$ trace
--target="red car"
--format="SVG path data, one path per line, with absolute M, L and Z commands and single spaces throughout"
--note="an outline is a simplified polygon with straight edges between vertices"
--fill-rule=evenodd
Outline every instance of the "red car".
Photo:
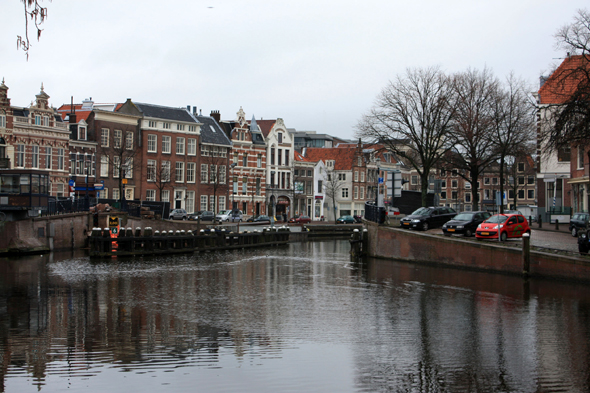
M 500 232 L 500 240 L 504 241 L 508 238 L 518 238 L 527 233 L 530 235 L 531 230 L 525 217 L 519 214 L 498 214 L 492 216 L 479 225 L 476 230 L 476 239 L 498 239 L 498 232 Z
M 311 222 L 311 218 L 305 215 L 300 215 L 302 216 L 298 216 L 292 217 L 289 221 L 289 223 L 298 223 L 302 224 L 309 223 Z

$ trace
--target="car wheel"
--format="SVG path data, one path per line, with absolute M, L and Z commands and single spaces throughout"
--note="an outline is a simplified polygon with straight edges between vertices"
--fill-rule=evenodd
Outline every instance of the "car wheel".
M 507 232 L 501 232 L 500 239 L 503 242 L 507 240 Z
M 187 217 L 185 217 L 181 218 L 185 221 L 187 220 Z
M 429 229 L 429 226 L 427 222 L 424 222 L 423 225 L 423 230 L 426 231 Z
M 466 229 L 465 232 L 464 236 L 467 237 L 471 237 L 473 235 L 471 231 L 472 230 Z
M 574 237 L 577 237 L 578 236 L 578 232 L 576 227 L 573 227 L 571 231 L 571 235 Z

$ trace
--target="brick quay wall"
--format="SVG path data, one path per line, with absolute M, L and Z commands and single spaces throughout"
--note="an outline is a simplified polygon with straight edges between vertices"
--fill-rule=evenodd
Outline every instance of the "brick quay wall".
M 514 247 L 509 247 L 489 241 L 476 242 L 455 237 L 446 237 L 393 227 L 382 226 L 369 222 L 365 222 L 368 230 L 368 248 L 366 252 L 369 256 L 418 263 L 435 265 L 516 275 L 523 275 L 524 257 L 522 248 Z M 571 279 L 585 281 L 590 281 L 590 259 L 586 257 L 567 256 L 530 250 L 530 260 L 529 275 L 533 277 L 542 277 L 556 279 Z

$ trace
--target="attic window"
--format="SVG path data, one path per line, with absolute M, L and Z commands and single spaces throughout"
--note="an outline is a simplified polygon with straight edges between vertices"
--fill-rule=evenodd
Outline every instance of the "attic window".
M 86 127 L 80 126 L 78 128 L 78 140 L 86 140 L 87 138 Z
M 330 168 L 333 168 L 334 166 L 335 161 L 333 160 L 327 160 L 326 162 L 326 166 Z
M 196 126 L 194 125 L 189 125 L 188 131 L 191 132 L 196 132 Z

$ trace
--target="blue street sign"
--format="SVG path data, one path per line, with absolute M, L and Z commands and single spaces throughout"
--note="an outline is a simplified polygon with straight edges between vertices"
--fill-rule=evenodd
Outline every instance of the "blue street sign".
M 381 184 L 385 183 L 384 182 L 384 181 L 383 177 L 379 177 L 378 179 L 378 183 Z
M 72 187 L 75 185 L 75 181 L 72 179 L 70 179 L 69 182 L 69 186 Z

